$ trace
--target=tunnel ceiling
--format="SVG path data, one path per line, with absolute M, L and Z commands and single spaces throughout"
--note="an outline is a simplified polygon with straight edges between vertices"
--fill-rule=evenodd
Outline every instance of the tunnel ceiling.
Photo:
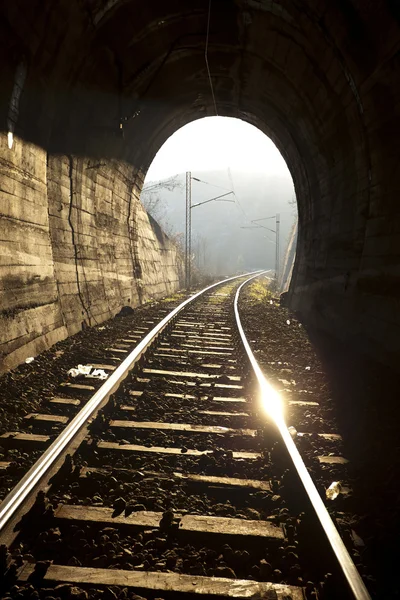
M 72 0 L 42 2 L 6 2 L 9 22 L 4 24 L 3 44 L 12 52 L 15 62 L 25 60 L 28 64 L 28 76 L 22 103 L 19 125 L 22 134 L 56 151 L 89 154 L 106 153 L 130 160 L 146 169 L 160 145 L 179 127 L 195 118 L 215 114 L 205 60 L 205 46 L 209 4 L 207 0 L 157 2 Z M 273 139 L 287 161 L 297 187 L 301 186 L 304 194 L 321 193 L 315 172 L 332 168 L 343 154 L 351 164 L 355 161 L 354 145 L 365 145 L 361 168 L 369 169 L 368 145 L 364 137 L 363 108 L 358 87 L 390 48 L 381 42 L 379 30 L 387 31 L 396 26 L 388 6 L 345 0 L 339 2 L 252 0 L 213 0 L 210 9 L 208 57 L 218 114 L 242 118 L 256 125 Z M 119 122 L 125 131 L 123 143 L 117 138 Z
M 109 154 L 130 160 L 146 169 L 160 146 L 177 128 L 195 118 L 215 114 L 205 60 L 205 45 L 209 4 L 207 0 L 157 2 L 70 0 L 47 2 L 41 1 L 22 7 L 24 3 L 8 2 L 9 24 L 19 36 L 12 49 L 15 60 L 27 60 L 28 74 L 19 124 L 23 134 L 56 151 L 89 154 Z M 385 29 L 390 22 L 390 12 L 382 7 L 377 11 L 361 1 L 358 8 L 348 0 L 333 3 L 261 0 L 214 0 L 211 4 L 208 55 L 218 114 L 242 118 L 259 127 L 273 139 L 289 164 L 296 184 L 307 196 L 314 185 L 314 193 L 324 193 L 318 188 L 316 171 L 331 168 L 344 153 L 350 162 L 354 162 L 353 144 L 363 143 L 363 110 L 357 87 L 377 59 L 375 30 L 377 15 Z M 117 138 L 120 121 L 124 132 L 123 142 Z M 368 170 L 368 151 L 365 147 L 364 166 Z M 363 57 L 361 73 L 359 56 Z
M 374 301 L 364 302 L 365 294 L 381 294 L 382 280 L 390 315 L 394 315 L 399 241 L 392 240 L 381 246 L 373 240 L 381 231 L 400 232 L 397 216 L 399 105 L 395 89 L 399 89 L 400 11 L 395 0 L 337 0 L 333 2 L 318 0 L 172 0 L 142 2 L 130 0 L 4 0 L 1 37 L 4 84 L 0 92 L 0 108 L 6 133 L 11 114 L 16 136 L 34 142 L 52 154 L 117 159 L 132 166 L 138 176 L 138 188 L 157 150 L 176 129 L 196 118 L 217 114 L 241 118 L 258 127 L 273 139 L 287 162 L 294 181 L 298 202 L 300 227 L 297 259 L 291 291 L 294 307 L 317 314 L 325 324 L 340 313 L 340 324 L 353 318 L 355 311 L 363 313 L 359 326 L 351 325 L 355 337 L 361 340 L 367 319 L 363 311 L 375 314 Z M 210 6 L 208 60 L 216 103 L 215 111 L 204 54 Z M 21 82 L 21 65 L 26 69 L 26 78 Z M 371 338 L 384 337 L 383 331 L 371 334 Z M 398 316 L 390 321 L 400 327 Z

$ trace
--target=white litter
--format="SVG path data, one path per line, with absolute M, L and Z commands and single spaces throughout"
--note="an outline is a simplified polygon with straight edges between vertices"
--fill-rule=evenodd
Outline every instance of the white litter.
M 67 375 L 74 378 L 79 376 L 83 374 L 78 370 L 80 369 L 71 368 L 67 373 Z
M 102 380 L 104 380 L 108 378 L 108 374 L 102 369 L 94 369 L 88 377 L 91 378 L 96 378 Z
M 29 364 L 33 362 L 34 361 L 34 357 L 28 357 L 27 359 L 26 357 L 25 363 Z
M 339 495 L 341 491 L 342 487 L 340 482 L 338 481 L 334 481 L 328 488 L 326 491 L 326 498 L 329 500 L 335 500 Z
M 295 427 L 291 426 L 290 427 L 289 425 L 288 430 L 292 438 L 295 438 L 297 435 L 297 431 Z
M 91 365 L 83 365 L 79 364 L 77 368 L 73 368 L 68 371 L 68 375 L 72 377 L 82 376 L 86 376 L 90 374 L 90 373 L 93 368 Z
M 310 371 L 312 369 L 310 368 L 312 367 L 309 366 L 305 367 L 305 369 L 306 370 Z
M 286 321 L 287 325 L 290 325 L 291 322 L 292 321 L 288 320 Z
M 83 365 L 79 364 L 77 368 L 73 368 L 69 370 L 67 374 L 72 377 L 82 376 L 86 378 L 97 379 L 104 380 L 108 378 L 108 374 L 102 369 L 94 369 L 94 367 L 90 365 Z

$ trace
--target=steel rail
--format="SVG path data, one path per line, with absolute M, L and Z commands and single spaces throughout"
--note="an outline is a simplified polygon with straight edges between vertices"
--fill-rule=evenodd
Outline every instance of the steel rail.
M 281 406 L 280 395 L 268 381 L 255 358 L 248 342 L 242 326 L 238 308 L 238 301 L 241 290 L 249 282 L 265 272 L 254 275 L 241 284 L 237 290 L 234 302 L 234 310 L 237 324 L 242 341 L 258 382 L 263 404 L 267 411 L 273 419 L 278 429 L 316 514 L 355 599 L 360 600 L 371 600 L 371 597 L 361 577 L 328 512 L 322 499 L 317 490 L 286 425 Z
M 49 447 L 7 496 L 0 505 L 0 534 L 15 514 L 19 507 L 35 489 L 45 475 L 82 428 L 95 411 L 108 396 L 115 391 L 128 372 L 141 357 L 155 339 L 159 335 L 178 313 L 182 311 L 187 305 L 214 288 L 229 282 L 250 275 L 247 273 L 242 275 L 232 277 L 208 286 L 184 301 L 159 322 L 139 343 L 122 363 L 97 391 L 70 423 Z

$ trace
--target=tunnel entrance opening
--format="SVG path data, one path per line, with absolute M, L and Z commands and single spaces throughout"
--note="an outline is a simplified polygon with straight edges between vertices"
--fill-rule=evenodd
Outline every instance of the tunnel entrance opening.
M 258 269 L 267 269 L 277 280 L 278 289 L 286 289 L 290 280 L 295 250 L 295 232 L 297 220 L 293 182 L 285 161 L 272 141 L 255 127 L 241 120 L 227 117 L 206 117 L 194 121 L 175 132 L 158 151 L 147 173 L 140 199 L 146 209 L 181 247 L 184 254 L 188 237 L 192 284 L 199 275 L 226 276 Z M 190 227 L 186 226 L 190 216 Z

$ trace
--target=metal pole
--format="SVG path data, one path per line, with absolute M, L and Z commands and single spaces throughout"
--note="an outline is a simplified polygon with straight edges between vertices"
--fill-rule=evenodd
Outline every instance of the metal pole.
M 275 276 L 277 284 L 278 285 L 279 278 L 280 262 L 280 214 L 276 214 L 276 253 L 275 272 Z
M 185 241 L 185 285 L 186 289 L 190 289 L 190 266 L 191 244 L 191 172 L 186 172 L 186 218 Z

